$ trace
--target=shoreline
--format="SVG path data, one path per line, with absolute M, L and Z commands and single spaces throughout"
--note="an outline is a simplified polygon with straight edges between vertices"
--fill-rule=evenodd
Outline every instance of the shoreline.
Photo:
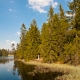
M 31 61 L 27 62 L 23 60 L 19 59 L 15 59 L 15 61 L 19 61 L 26 65 L 33 65 L 37 66 L 37 67 L 42 69 L 42 68 L 47 70 L 48 69 L 53 72 L 59 72 L 65 74 L 59 77 L 61 77 L 62 78 L 58 80 L 80 80 L 80 66 L 75 66 L 64 64 L 53 63 L 51 64 L 47 63 L 43 63 L 35 61 Z M 40 71 L 40 70 L 39 69 L 39 71 Z
M 56 66 L 61 68 L 62 67 L 66 67 L 69 68 L 67 67 L 72 68 L 80 67 L 80 66 L 77 66 L 65 64 L 55 63 L 49 63 L 51 64 L 47 63 L 46 63 L 38 61 L 30 61 L 26 62 L 25 60 L 17 59 L 14 60 L 16 61 L 20 61 L 25 64 L 27 65 L 28 64 L 37 65 L 41 65 L 45 66 L 52 67 Z

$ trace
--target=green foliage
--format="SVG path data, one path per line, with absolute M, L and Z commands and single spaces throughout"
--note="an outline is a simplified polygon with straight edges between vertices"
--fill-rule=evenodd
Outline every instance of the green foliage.
M 17 58 L 24 59 L 25 52 L 24 54 L 25 49 L 26 45 L 25 47 L 25 42 L 26 30 L 25 24 L 23 23 L 20 29 L 21 29 L 20 42 L 21 43 L 17 44 L 17 49 L 15 54 L 15 58 Z
M 52 5 L 51 5 L 49 10 L 48 13 L 49 20 L 51 20 L 54 14 L 54 11 Z
M 80 1 L 79 0 L 76 2 L 76 7 L 75 12 L 76 16 L 75 14 L 75 28 L 78 30 L 80 30 Z
M 27 46 L 26 51 L 29 56 L 27 56 L 31 59 L 36 59 L 39 53 L 39 49 L 40 41 L 40 32 L 37 27 L 37 24 L 35 20 L 33 20 L 29 29 L 26 35 L 26 42 Z
M 17 45 L 16 57 L 20 58 L 21 59 L 25 59 L 27 61 L 32 59 L 36 59 L 39 53 L 40 37 L 40 32 L 37 27 L 37 24 L 35 20 L 33 20 L 28 31 L 26 33 L 26 29 L 24 24 L 22 24 L 21 31 L 20 43 L 21 44 Z
M 48 23 L 44 23 L 42 27 L 41 36 L 42 44 L 41 42 L 41 46 L 40 49 L 41 47 L 41 52 L 43 55 L 43 60 L 46 62 L 52 63 L 53 61 L 57 61 L 58 59 L 58 43 L 57 42 L 59 38 L 58 39 L 59 35 L 58 34 L 60 22 L 59 21 L 58 15 L 53 13 L 55 11 L 52 11 L 53 9 L 51 6 L 48 14 L 50 16 L 48 20 Z M 54 14 L 53 16 L 51 15 Z
M 8 53 L 8 51 L 4 49 L 0 49 L 0 56 L 8 56 L 9 51 Z
M 61 5 L 60 4 L 59 9 L 60 13 L 59 14 L 61 19 L 65 18 L 64 17 L 64 10 L 63 10 Z
M 76 28 L 76 30 L 80 30 L 80 0 L 73 0 L 73 2 L 69 3 L 69 7 L 72 11 L 74 15 L 75 13 L 74 18 L 74 28 Z
M 70 20 L 67 20 L 67 17 L 65 16 L 65 12 L 60 4 L 59 9 L 59 13 L 57 14 L 54 13 L 54 10 L 52 6 L 50 6 L 50 8 L 48 12 L 48 18 L 47 23 L 43 23 L 41 30 L 41 34 L 40 31 L 38 29 L 37 24 L 35 19 L 31 22 L 30 27 L 27 31 L 26 28 L 24 24 L 22 24 L 21 29 L 20 43 L 17 45 L 17 49 L 15 55 L 15 57 L 21 59 L 25 59 L 27 61 L 35 59 L 37 59 L 37 58 L 39 54 L 41 58 L 42 58 L 44 62 L 46 62 L 50 63 L 58 61 L 59 62 L 63 63 L 67 63 L 76 65 L 80 63 L 80 16 L 79 18 L 80 12 L 80 1 L 76 0 L 73 0 L 73 2 L 69 3 L 69 8 L 71 9 L 72 15 L 74 12 L 75 16 Z
M 79 25 L 80 21 L 80 16 L 79 18 L 80 10 L 80 1 L 78 0 L 73 0 L 73 2 L 69 3 L 69 7 L 75 15 L 73 20 L 72 21 L 73 23 L 72 27 L 68 32 L 66 42 L 64 48 L 64 52 L 65 62 L 76 65 L 79 64 L 80 64 L 80 58 L 79 60 L 80 56 L 80 44 L 79 46 L 80 42 L 80 34 L 79 36 L 80 32 L 80 23 Z

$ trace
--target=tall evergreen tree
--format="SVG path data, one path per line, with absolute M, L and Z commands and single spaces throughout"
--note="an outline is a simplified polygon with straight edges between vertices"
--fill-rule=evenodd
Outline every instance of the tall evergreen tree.
M 30 27 L 26 35 L 26 45 L 27 45 L 26 49 L 27 55 L 26 53 L 27 59 L 36 59 L 39 53 L 39 49 L 40 41 L 40 32 L 37 27 L 37 22 L 36 24 L 35 18 L 32 22 Z
M 73 0 L 73 1 L 69 3 L 69 7 L 72 12 L 73 12 L 75 22 L 74 25 L 74 29 L 75 27 L 78 31 L 80 29 L 79 24 L 80 26 L 80 16 L 79 18 L 80 10 L 80 1 L 78 0 Z
M 17 57 L 21 59 L 24 59 L 25 49 L 26 45 L 25 47 L 25 41 L 26 29 L 25 24 L 23 23 L 20 29 L 21 29 L 20 42 L 17 46 L 16 56 L 14 57 Z
M 24 58 L 25 50 L 26 48 L 25 43 L 25 39 L 26 31 L 26 27 L 24 23 L 23 23 L 20 29 L 21 29 L 21 34 L 20 41 L 21 39 L 20 43 L 21 41 L 20 45 L 21 43 L 21 48 L 22 58 Z
M 18 45 L 17 43 L 16 50 L 14 57 L 15 59 L 19 58 L 20 60 L 22 57 L 21 49 L 20 42 Z
M 63 52 L 64 54 L 64 44 L 65 46 L 67 39 L 66 41 L 67 37 L 68 33 L 67 35 L 68 31 L 69 27 L 70 27 L 68 21 L 66 20 L 66 16 L 64 15 L 65 13 L 61 5 L 59 7 L 59 12 L 60 10 L 59 15 L 59 19 L 60 23 L 58 32 L 59 34 L 59 35 L 58 39 L 59 37 L 58 42 L 58 46 L 59 50 L 58 55 L 59 53 L 59 59 L 63 61 L 64 62 L 63 60 L 64 56 Z
M 59 12 L 60 18 L 60 19 L 64 19 L 64 11 L 62 7 L 62 5 L 60 5 L 59 8 L 60 14 Z
M 80 48 L 80 44 L 79 46 L 80 42 L 80 35 L 79 37 L 80 33 L 80 23 L 79 25 L 80 21 L 80 16 L 79 18 L 80 10 L 80 1 L 78 0 L 73 0 L 73 2 L 69 3 L 69 7 L 75 15 L 74 18 L 74 22 L 73 27 L 70 31 L 69 29 L 69 35 L 68 40 L 69 40 L 68 44 L 65 48 L 65 53 L 67 54 L 67 58 L 66 62 L 69 62 L 71 64 L 75 64 L 76 65 L 80 63 L 80 50 L 79 52 Z
M 54 12 L 52 5 L 50 5 L 50 8 L 48 12 L 48 20 L 51 20 L 53 18 Z
M 57 61 L 57 54 L 55 50 L 56 50 L 55 45 L 56 47 L 56 30 L 58 26 L 56 26 L 58 21 L 58 17 L 56 13 L 55 15 L 52 7 L 51 5 L 50 8 L 48 12 L 48 18 L 49 16 L 48 21 L 48 23 L 44 23 L 42 27 L 41 36 L 42 43 L 40 49 L 41 47 L 41 51 L 43 55 L 43 60 L 46 62 L 50 62 L 50 63 L 54 61 Z

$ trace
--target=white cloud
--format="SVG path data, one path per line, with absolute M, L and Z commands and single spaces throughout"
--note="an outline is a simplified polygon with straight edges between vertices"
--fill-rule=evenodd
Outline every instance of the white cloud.
M 11 46 L 14 42 L 15 47 L 17 43 L 18 42 L 14 41 L 6 40 L 6 44 L 4 46 L 8 48 L 8 47 L 11 48 Z
M 6 40 L 6 45 L 7 43 L 6 47 L 9 43 L 10 45 L 10 40 Z
M 65 15 L 68 17 L 72 17 L 73 16 L 74 18 L 75 14 L 74 12 L 74 14 L 70 14 L 66 13 Z
M 11 9 L 8 10 L 11 12 L 15 12 L 15 10 Z
M 15 41 L 11 41 L 11 44 L 15 44 L 16 46 L 17 42 Z
M 58 4 L 57 2 L 54 2 L 54 0 L 28 0 L 29 6 L 29 8 L 33 8 L 32 9 L 41 13 L 46 13 L 47 11 L 43 9 L 46 7 L 50 5 L 52 5 L 55 9 Z
M 11 40 L 6 40 L 6 43 L 9 43 L 10 41 Z
M 17 32 L 18 35 L 20 35 L 20 32 Z
M 58 4 L 59 3 L 55 2 L 51 5 L 55 8 L 56 8 L 56 7 Z
M 14 35 L 20 35 L 20 32 L 18 32 Z
M 15 41 L 6 40 L 6 45 L 7 43 L 6 47 L 9 43 L 10 45 L 14 43 L 15 44 L 17 44 L 17 42 Z
M 12 9 L 9 9 L 9 11 L 12 11 Z
M 73 14 L 66 14 L 68 13 L 64 14 L 69 17 L 73 16 L 71 15 Z

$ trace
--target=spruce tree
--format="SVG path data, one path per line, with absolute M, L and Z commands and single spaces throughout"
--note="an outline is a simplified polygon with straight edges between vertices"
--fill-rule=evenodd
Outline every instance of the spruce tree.
M 27 45 L 26 49 L 27 55 L 26 53 L 27 59 L 26 57 L 27 61 L 29 59 L 37 59 L 39 52 L 40 38 L 40 31 L 38 29 L 37 24 L 35 20 L 36 19 L 34 19 L 31 24 L 26 36 L 26 45 Z
M 79 18 L 80 10 L 80 1 L 78 0 L 73 0 L 73 2 L 69 3 L 69 7 L 75 15 L 73 19 L 74 21 L 73 28 L 69 30 L 69 34 L 67 39 L 69 40 L 69 41 L 66 47 L 65 48 L 65 53 L 67 53 L 67 60 L 64 62 L 70 62 L 68 63 L 72 64 L 76 65 L 80 63 L 80 50 L 79 52 L 80 48 L 80 44 L 79 46 L 80 42 L 80 35 L 79 37 L 80 33 L 80 23 L 79 25 L 80 21 L 80 16 Z
M 25 47 L 25 41 L 26 29 L 25 24 L 23 23 L 20 29 L 21 29 L 20 42 L 17 46 L 16 56 L 14 57 L 17 57 L 21 59 L 24 59 L 25 51 L 26 47 L 25 49 L 26 45 Z
M 52 6 L 50 6 L 50 8 L 48 12 L 48 23 L 44 23 L 42 27 L 41 34 L 41 38 L 42 42 L 40 47 L 41 49 L 41 51 L 43 55 L 43 61 L 46 62 L 52 63 L 53 61 L 57 61 L 57 54 L 55 50 L 55 43 L 56 39 L 55 35 L 56 37 L 55 32 L 57 30 L 55 30 L 57 26 L 54 25 L 57 25 L 56 18 L 57 20 L 57 15 L 54 15 L 54 12 Z
M 65 59 L 64 54 L 64 47 L 66 43 L 67 39 L 67 35 L 69 27 L 70 27 L 68 21 L 66 20 L 66 16 L 64 15 L 65 13 L 61 5 L 59 7 L 59 12 L 60 10 L 59 15 L 59 19 L 60 23 L 58 33 L 59 33 L 59 37 L 57 38 L 59 38 L 58 43 L 59 53 L 58 51 L 59 58 L 63 63 L 64 61 L 64 57 Z

